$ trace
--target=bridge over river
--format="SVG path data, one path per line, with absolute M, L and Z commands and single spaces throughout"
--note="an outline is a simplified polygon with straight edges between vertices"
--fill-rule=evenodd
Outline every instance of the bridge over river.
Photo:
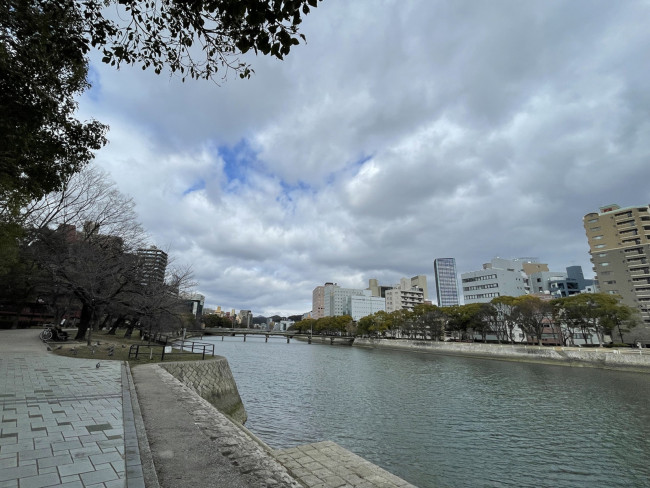
M 285 338 L 287 343 L 290 343 L 291 339 L 295 339 L 305 341 L 311 344 L 311 342 L 335 345 L 351 345 L 354 341 L 354 337 L 350 336 L 315 335 L 307 333 L 301 333 L 290 331 L 268 331 L 259 329 L 237 328 L 205 328 L 207 329 L 193 330 L 187 332 L 186 338 L 200 336 L 222 336 L 222 342 L 224 337 L 229 336 L 231 337 L 242 336 L 245 343 L 247 336 L 257 337 L 264 336 L 266 342 L 275 337 Z

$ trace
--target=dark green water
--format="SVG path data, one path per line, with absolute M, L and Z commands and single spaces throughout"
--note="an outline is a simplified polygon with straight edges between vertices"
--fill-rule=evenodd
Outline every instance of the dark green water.
M 497 361 L 339 346 L 311 345 L 295 341 L 288 345 L 283 339 L 250 338 L 244 343 L 241 337 L 213 340 L 216 354 L 227 357 L 249 416 L 246 426 L 274 449 L 330 439 L 419 487 L 650 487 L 650 375 L 646 374 Z

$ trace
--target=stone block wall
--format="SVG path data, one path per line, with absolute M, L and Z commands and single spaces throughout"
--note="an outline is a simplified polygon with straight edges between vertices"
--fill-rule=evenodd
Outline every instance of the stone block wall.
M 518 360 L 543 362 L 554 361 L 567 364 L 626 369 L 650 370 L 650 354 L 630 349 L 551 347 L 528 346 L 524 345 L 444 342 L 410 340 L 370 339 L 356 338 L 353 346 L 370 347 L 381 347 L 394 349 L 436 352 L 442 354 L 462 355 L 488 358 Z
M 215 357 L 214 359 L 199 361 L 160 363 L 161 367 L 213 405 L 220 411 L 235 421 L 244 424 L 247 419 L 247 415 L 233 376 L 226 358 L 222 357 Z

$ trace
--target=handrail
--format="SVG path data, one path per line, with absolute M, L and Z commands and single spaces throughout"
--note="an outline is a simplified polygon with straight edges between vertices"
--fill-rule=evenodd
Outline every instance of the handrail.
M 160 360 L 163 361 L 165 357 L 171 354 L 178 355 L 200 353 L 202 354 L 202 360 L 204 360 L 207 353 L 214 357 L 214 344 L 208 343 L 202 343 L 195 341 L 175 341 L 174 343 L 162 345 L 148 344 L 135 344 L 131 345 L 129 350 L 128 359 L 134 359 L 138 360 L 141 353 L 139 348 L 148 348 L 149 356 L 150 361 L 153 357 L 154 349 L 160 348 Z M 176 349 L 176 352 L 171 352 L 166 348 Z M 189 347 L 184 344 L 186 343 L 191 344 L 190 350 L 186 349 Z M 159 356 L 157 352 L 155 356 Z

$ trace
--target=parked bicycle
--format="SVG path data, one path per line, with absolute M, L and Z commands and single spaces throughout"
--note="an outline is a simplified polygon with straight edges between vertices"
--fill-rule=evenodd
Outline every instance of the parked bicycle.
M 68 332 L 63 331 L 61 327 L 53 324 L 45 324 L 45 329 L 39 334 L 39 338 L 44 342 L 55 341 L 68 341 Z

